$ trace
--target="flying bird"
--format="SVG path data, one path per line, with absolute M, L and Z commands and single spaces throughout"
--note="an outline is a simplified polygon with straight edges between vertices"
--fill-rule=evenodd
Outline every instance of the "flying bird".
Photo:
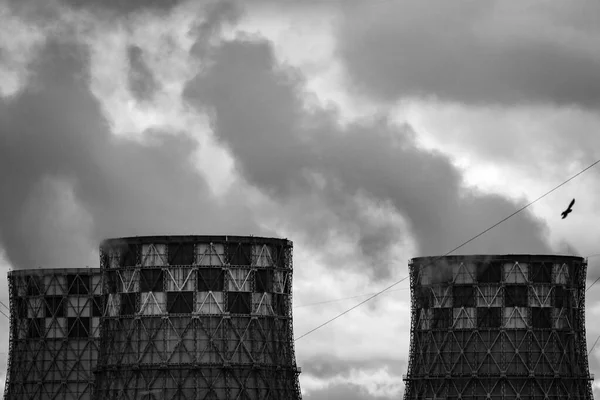
M 575 201 L 575 199 L 573 199 L 566 210 L 561 213 L 562 217 L 562 219 L 565 219 L 572 210 L 572 206 L 574 205 Z

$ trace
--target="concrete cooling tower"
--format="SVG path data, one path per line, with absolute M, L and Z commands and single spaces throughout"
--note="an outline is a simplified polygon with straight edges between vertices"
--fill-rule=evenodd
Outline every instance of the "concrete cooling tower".
M 413 258 L 410 264 L 412 307 L 411 336 L 408 372 L 405 378 L 405 399 L 529 399 L 533 400 L 564 399 L 592 399 L 591 379 L 588 368 L 584 315 L 586 264 L 581 257 L 532 255 L 495 255 L 491 256 L 454 256 Z
M 35 399 L 76 400 L 91 398 L 94 386 L 93 368 L 95 367 L 98 354 L 100 318 L 102 313 L 102 306 L 100 269 L 43 269 L 10 271 L 8 275 L 10 306 L 10 337 L 8 367 L 5 389 L 5 400 Z
M 101 268 L 107 305 L 101 327 L 100 351 L 96 371 L 95 399 L 149 400 L 202 399 L 292 400 L 301 398 L 294 349 L 292 323 L 292 242 L 287 240 L 253 237 L 211 236 L 158 236 L 106 240 L 101 246 Z

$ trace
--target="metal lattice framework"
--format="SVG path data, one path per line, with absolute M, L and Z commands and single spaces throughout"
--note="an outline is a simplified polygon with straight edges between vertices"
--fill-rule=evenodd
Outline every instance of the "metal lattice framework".
M 43 400 L 47 399 L 64 400 L 76 400 L 91 399 L 94 386 L 93 367 L 94 369 L 98 355 L 100 317 L 102 312 L 101 278 L 99 269 L 44 269 L 12 271 L 8 273 L 10 301 L 10 337 L 8 367 L 5 389 L 5 400 Z
M 293 342 L 291 295 L 292 281 L 292 243 L 288 240 L 251 237 L 163 236 L 105 240 L 101 247 L 101 267 L 107 304 L 101 327 L 101 349 L 96 372 L 96 399 L 166 399 L 254 399 L 301 399 Z
M 503 255 L 499 256 L 468 256 L 422 257 L 412 259 L 410 265 L 411 293 L 411 336 L 408 372 L 405 378 L 405 399 L 592 399 L 591 378 L 589 374 L 585 330 L 585 291 L 586 263 L 581 257 L 532 255 Z

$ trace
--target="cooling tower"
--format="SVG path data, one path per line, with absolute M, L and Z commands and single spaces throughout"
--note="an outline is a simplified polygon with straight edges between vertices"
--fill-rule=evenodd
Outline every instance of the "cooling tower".
M 292 278 L 292 242 L 287 240 L 253 237 L 211 236 L 158 236 L 106 240 L 101 246 L 101 267 L 108 306 L 102 320 L 100 353 L 96 374 L 96 399 L 143 399 L 259 399 L 264 400 L 301 399 L 293 342 L 291 298 Z
M 497 255 L 491 256 L 458 256 L 413 258 L 410 264 L 412 307 L 411 339 L 408 373 L 405 377 L 405 399 L 592 399 L 591 378 L 588 369 L 584 314 L 586 263 L 581 257 L 532 255 Z
M 84 400 L 91 399 L 94 386 L 93 370 L 98 356 L 99 327 L 102 305 L 100 278 L 100 269 L 80 269 L 44 269 L 12 271 L 8 273 L 10 304 L 10 338 L 8 367 L 5 390 L 5 400 L 29 399 L 34 400 Z

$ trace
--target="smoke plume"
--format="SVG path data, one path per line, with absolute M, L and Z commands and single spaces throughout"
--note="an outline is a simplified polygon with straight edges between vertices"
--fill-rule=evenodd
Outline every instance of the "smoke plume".
M 278 66 L 269 43 L 255 38 L 238 38 L 219 47 L 215 52 L 212 66 L 190 82 L 185 92 L 186 99 L 200 110 L 209 112 L 212 117 L 213 128 L 219 139 L 233 154 L 241 174 L 250 182 L 284 203 L 303 197 L 307 205 L 291 217 L 298 228 L 317 241 L 327 239 L 334 223 L 348 231 L 358 231 L 361 254 L 379 254 L 374 263 L 379 274 L 386 275 L 385 268 L 378 263 L 404 235 L 397 225 L 375 231 L 361 218 L 363 205 L 358 199 L 365 198 L 376 204 L 388 204 L 407 221 L 416 239 L 421 254 L 438 254 L 451 249 L 514 211 L 519 205 L 497 195 L 487 195 L 470 192 L 462 187 L 460 174 L 445 156 L 417 148 L 411 126 L 395 127 L 382 118 L 354 123 L 342 129 L 337 123 L 335 111 L 320 109 L 306 110 L 302 101 L 303 81 L 296 71 Z M 493 253 L 512 252 L 546 252 L 545 225 L 528 212 L 524 212 L 465 248 L 463 252 Z M 315 197 L 320 199 L 319 205 L 331 212 L 326 219 L 323 211 L 310 206 Z
M 237 232 L 256 233 L 257 229 L 243 207 L 232 204 L 235 200 L 216 200 L 190 161 L 197 142 L 182 134 L 163 135 L 158 132 L 145 132 L 147 140 L 141 143 L 113 136 L 97 100 L 89 90 L 88 48 L 72 40 L 52 39 L 40 53 L 31 67 L 32 76 L 27 86 L 14 97 L 0 100 L 0 171 L 0 194 L 3 206 L 0 210 L 0 240 L 10 262 L 17 267 L 77 267 L 88 260 L 84 253 L 93 251 L 103 237 L 177 233 L 225 233 L 235 228 Z M 61 201 L 61 195 L 78 206 L 79 215 L 63 222 L 48 221 L 48 215 Z M 61 265 L 65 254 L 74 254 L 68 265 Z M 81 235 L 91 247 L 82 249 Z M 72 240 L 52 240 L 63 235 Z

